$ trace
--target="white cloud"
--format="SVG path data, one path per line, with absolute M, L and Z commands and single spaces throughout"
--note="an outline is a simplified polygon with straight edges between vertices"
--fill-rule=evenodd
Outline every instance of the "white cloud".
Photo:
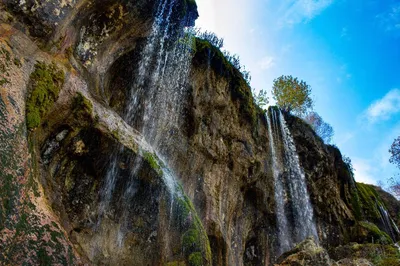
M 300 23 L 307 22 L 311 20 L 318 15 L 327 8 L 335 1 L 332 0 L 286 0 L 282 1 L 282 5 L 280 9 L 286 11 L 282 18 L 279 22 L 280 26 L 292 26 L 295 24 Z
M 399 30 L 400 28 L 400 3 L 396 3 L 398 4 L 393 5 L 385 12 L 377 15 L 376 17 L 381 27 L 386 31 L 391 32 L 389 31 Z
M 258 63 L 258 65 L 262 70 L 266 70 L 269 69 L 275 65 L 275 61 L 273 57 L 269 56 L 265 56 L 265 57 L 261 59 Z
M 400 113 L 400 89 L 393 89 L 387 93 L 383 98 L 376 101 L 370 105 L 365 114 L 370 123 L 374 123 L 380 120 L 387 120 L 391 118 L 394 114 Z
M 370 184 L 376 184 L 376 181 L 374 177 L 374 172 L 375 168 L 371 167 L 371 163 L 366 160 L 358 158 L 353 158 L 352 161 L 353 168 L 355 169 L 354 173 L 356 181 L 359 182 Z

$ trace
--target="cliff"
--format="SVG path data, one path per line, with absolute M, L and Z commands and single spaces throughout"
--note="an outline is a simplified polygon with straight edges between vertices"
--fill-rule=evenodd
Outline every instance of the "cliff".
M 375 243 L 374 249 L 387 248 L 400 237 L 397 228 L 400 206 L 397 200 L 377 187 L 356 183 L 349 168 L 336 147 L 326 145 L 303 120 L 271 107 L 267 113 L 255 105 L 250 88 L 240 72 L 208 41 L 193 37 L 188 30 L 198 16 L 195 2 L 191 0 L 137 1 L 114 0 L 100 1 L 19 1 L 5 0 L 1 2 L 0 49 L 0 122 L 1 167 L 0 175 L 0 263 L 7 265 L 198 265 L 267 265 L 285 260 L 278 257 L 304 239 L 299 232 L 299 223 L 304 220 L 316 229 L 309 231 L 334 260 L 357 259 L 346 251 L 354 249 L 350 242 Z M 292 180 L 299 176 L 305 190 L 292 189 Z M 310 206 L 309 217 L 303 217 L 300 212 L 305 205 Z M 278 198 L 278 181 L 282 179 L 282 199 Z M 281 217 L 285 217 L 287 230 L 283 235 Z M 333 261 L 321 253 L 326 266 Z M 282 238 L 290 239 L 287 247 L 282 244 Z

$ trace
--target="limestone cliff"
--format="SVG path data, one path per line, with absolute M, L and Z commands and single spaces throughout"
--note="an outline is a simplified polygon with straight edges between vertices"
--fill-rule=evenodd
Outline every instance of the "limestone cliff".
M 278 261 L 279 229 L 271 144 L 272 138 L 280 139 L 282 134 L 268 126 L 268 113 L 255 106 L 250 88 L 239 71 L 209 42 L 186 35 L 186 29 L 193 25 L 198 15 L 195 2 L 191 0 L 136 1 L 114 0 L 27 1 L 3 0 L 1 4 L 0 46 L 0 140 L 1 154 L 0 187 L 0 262 L 5 265 L 204 265 L 268 265 Z M 305 177 L 319 241 L 337 260 L 345 258 L 337 247 L 352 242 L 390 244 L 400 236 L 397 230 L 399 203 L 380 189 L 355 182 L 337 147 L 326 146 L 305 122 L 289 114 L 283 114 L 281 118 L 285 120 L 292 136 Z M 285 206 L 289 206 L 294 198 L 287 194 Z M 289 214 L 288 223 L 296 224 L 296 217 Z

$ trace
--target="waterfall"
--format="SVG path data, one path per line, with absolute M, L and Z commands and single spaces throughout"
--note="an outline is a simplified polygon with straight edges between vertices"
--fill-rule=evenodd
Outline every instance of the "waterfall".
M 391 237 L 394 242 L 396 242 L 396 235 L 399 235 L 399 230 L 397 226 L 392 219 L 388 213 L 385 207 L 383 207 L 378 201 L 377 203 L 378 209 L 380 213 L 382 223 L 384 227 L 385 232 Z
M 278 245 L 277 254 L 278 256 L 291 248 L 296 244 L 312 235 L 318 243 L 319 240 L 314 219 L 313 208 L 308 194 L 306 181 L 304 172 L 301 167 L 295 144 L 282 113 L 271 108 L 267 114 L 268 131 L 269 135 L 272 158 L 272 168 L 275 185 L 275 193 L 278 239 Z M 282 144 L 282 149 L 278 152 L 276 148 L 276 144 Z
M 290 249 L 292 240 L 291 239 L 288 228 L 288 223 L 287 218 L 285 214 L 285 198 L 282 180 L 279 176 L 283 169 L 279 169 L 280 165 L 278 162 L 274 138 L 273 136 L 274 134 L 272 130 L 276 126 L 272 127 L 269 111 L 266 115 L 267 117 L 268 129 L 270 145 L 271 152 L 272 158 L 272 166 L 274 181 L 274 193 L 276 204 L 276 212 L 278 231 L 277 230 L 279 246 L 278 250 L 278 254 L 281 254 L 286 251 Z M 275 123 L 274 112 L 272 112 L 273 123 Z
M 160 0 L 157 7 L 155 19 L 145 45 L 141 52 L 141 57 L 138 63 L 137 72 L 134 78 L 122 117 L 129 125 L 137 129 L 151 148 L 150 153 L 155 153 L 159 164 L 163 166 L 162 177 L 171 199 L 171 211 L 174 197 L 179 196 L 176 192 L 177 180 L 171 170 L 166 167 L 167 163 L 163 158 L 164 154 L 163 148 L 172 138 L 176 138 L 175 132 L 180 126 L 180 118 L 182 105 L 185 101 L 188 75 L 190 70 L 192 55 L 192 32 L 190 28 L 185 28 L 184 22 L 181 26 L 179 33 L 176 37 L 176 24 L 171 23 L 173 10 L 178 0 Z M 122 245 L 129 223 L 129 210 L 134 203 L 132 202 L 137 189 L 137 178 L 143 162 L 142 156 L 137 156 L 129 159 L 129 165 L 134 166 L 129 169 L 121 170 L 118 164 L 124 159 L 125 148 L 121 147 L 112 154 L 104 184 L 100 192 L 99 216 L 97 222 L 98 226 L 110 210 L 110 206 L 113 201 L 115 186 L 124 171 L 124 190 L 118 202 L 123 212 L 119 219 L 118 245 Z

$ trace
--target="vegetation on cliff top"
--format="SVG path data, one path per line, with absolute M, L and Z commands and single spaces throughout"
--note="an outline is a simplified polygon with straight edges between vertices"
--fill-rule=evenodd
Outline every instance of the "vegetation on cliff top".
M 274 80 L 273 83 L 272 93 L 275 100 L 278 106 L 283 110 L 290 113 L 292 110 L 295 114 L 300 115 L 304 114 L 310 109 L 312 109 L 313 103 L 311 96 L 311 87 L 307 83 L 303 81 L 299 81 L 298 79 L 291 76 L 287 76 L 283 75 Z
M 240 114 L 243 115 L 246 120 L 250 121 L 252 125 L 256 125 L 257 113 L 263 112 L 261 108 L 257 106 L 254 97 L 253 97 L 251 88 L 249 84 L 250 80 L 250 75 L 240 64 L 239 58 L 235 55 L 231 55 L 228 53 L 223 53 L 219 48 L 221 42 L 215 41 L 211 42 L 209 41 L 210 37 L 206 37 L 209 39 L 204 39 L 200 37 L 196 37 L 193 45 L 194 55 L 193 60 L 194 64 L 203 66 L 204 67 L 210 67 L 218 75 L 225 78 L 229 81 L 229 85 L 232 99 L 240 101 Z M 218 38 L 214 39 L 218 41 Z
M 32 130 L 36 128 L 41 125 L 41 120 L 47 113 L 58 97 L 60 90 L 63 85 L 64 81 L 64 74 L 61 69 L 60 71 L 54 63 L 49 65 L 43 62 L 38 62 L 35 66 L 35 70 L 31 73 L 30 77 L 31 85 L 32 87 L 26 102 L 26 121 L 28 129 Z

